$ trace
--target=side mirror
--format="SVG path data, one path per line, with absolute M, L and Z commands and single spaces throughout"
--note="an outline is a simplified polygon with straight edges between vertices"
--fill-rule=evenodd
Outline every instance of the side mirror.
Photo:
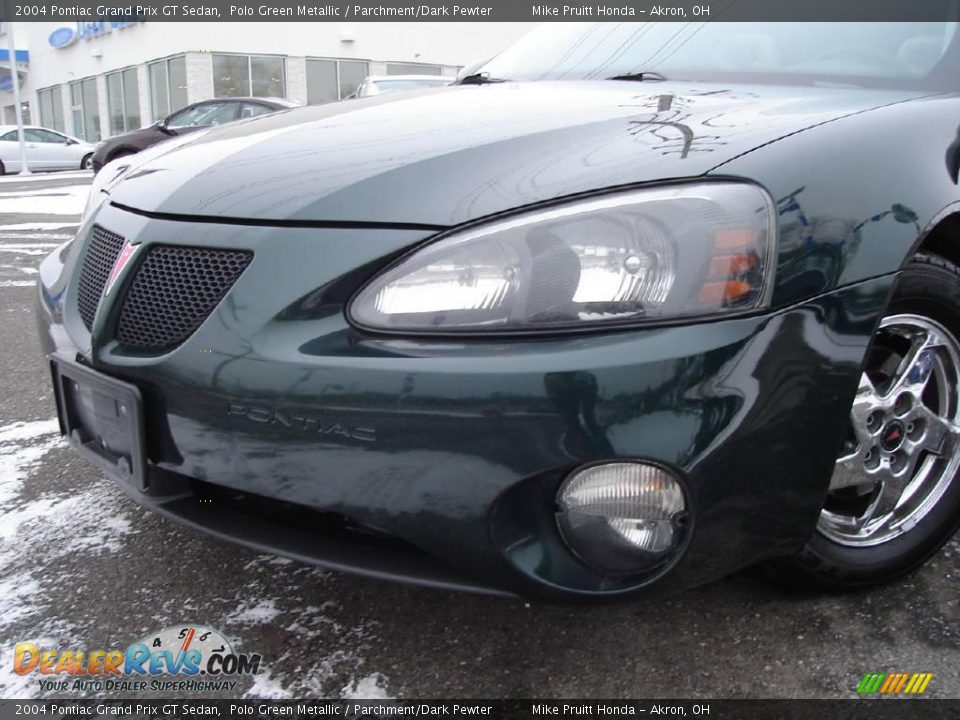
M 167 119 L 161 119 L 156 123 L 155 127 L 162 132 L 168 134 L 173 134 L 171 130 L 168 127 L 167 123 Z
M 74 145 L 79 144 L 79 141 L 75 139 L 71 138 L 66 138 L 65 143 L 67 145 Z

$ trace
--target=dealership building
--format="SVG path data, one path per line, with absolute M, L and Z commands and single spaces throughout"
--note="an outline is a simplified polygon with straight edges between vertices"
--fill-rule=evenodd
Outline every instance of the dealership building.
M 279 97 L 308 105 L 336 101 L 352 93 L 367 75 L 420 74 L 454 76 L 459 68 L 493 55 L 531 27 L 530 23 L 410 23 L 152 22 L 52 23 L 16 23 L 16 46 L 29 52 L 26 77 L 21 79 L 21 93 L 33 122 L 92 142 L 149 124 L 190 103 L 211 98 L 244 96 Z M 13 114 L 12 99 L 0 91 L 3 115 Z

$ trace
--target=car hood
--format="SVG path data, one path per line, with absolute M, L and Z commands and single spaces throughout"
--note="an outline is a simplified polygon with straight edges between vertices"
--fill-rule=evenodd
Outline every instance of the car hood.
M 112 145 L 135 142 L 144 139 L 154 140 L 159 131 L 155 124 L 147 126 L 105 138 L 103 142 Z
M 261 221 L 409 223 L 448 226 L 543 200 L 620 185 L 701 175 L 734 157 L 785 136 L 837 118 L 910 98 L 904 91 L 766 86 L 720 86 L 700 83 L 588 81 L 517 83 L 441 88 L 297 109 L 217 128 L 148 161 L 109 191 L 113 202 L 144 211 L 174 215 L 226 217 Z

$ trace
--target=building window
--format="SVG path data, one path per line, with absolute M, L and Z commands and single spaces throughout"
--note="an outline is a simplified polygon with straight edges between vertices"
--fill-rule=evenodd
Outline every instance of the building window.
M 139 88 L 136 68 L 129 68 L 122 71 L 111 73 L 106 76 L 111 134 L 118 134 L 141 128 L 141 122 L 139 102 Z
M 186 106 L 188 102 L 185 55 L 172 58 L 148 64 L 152 120 L 157 121 Z
M 214 97 L 286 97 L 285 74 L 284 59 L 279 57 L 213 54 Z
M 213 55 L 214 97 L 232 97 L 249 95 L 249 57 L 236 55 Z
M 438 65 L 423 64 L 415 63 L 387 63 L 386 66 L 387 75 L 436 75 L 438 76 L 442 74 L 442 67 Z
M 83 80 L 70 83 L 72 121 L 73 123 L 74 135 L 88 142 L 95 142 L 101 139 L 99 107 L 95 78 L 88 78 Z
M 252 90 L 251 95 L 255 97 L 274 97 L 281 98 L 286 97 L 284 58 L 268 57 L 251 57 L 251 76 Z
M 369 64 L 365 61 L 351 60 L 307 59 L 306 64 L 307 104 L 320 104 L 345 98 L 351 95 L 357 90 L 369 73 Z
M 65 129 L 63 111 L 62 91 L 60 85 L 55 87 L 38 90 L 37 94 L 38 98 L 40 124 L 44 126 L 63 133 Z

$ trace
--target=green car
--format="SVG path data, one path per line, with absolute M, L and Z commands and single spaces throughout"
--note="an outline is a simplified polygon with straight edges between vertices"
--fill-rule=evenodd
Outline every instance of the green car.
M 960 521 L 960 340 L 960 38 L 956 23 L 547 24 L 449 86 L 285 111 L 176 139 L 103 167 L 76 237 L 40 266 L 38 316 L 64 433 L 79 452 L 107 470 L 137 503 L 216 536 L 321 566 L 430 585 L 562 600 L 660 596 L 756 564 L 790 582 L 834 590 L 873 585 L 911 572 L 949 540 Z

